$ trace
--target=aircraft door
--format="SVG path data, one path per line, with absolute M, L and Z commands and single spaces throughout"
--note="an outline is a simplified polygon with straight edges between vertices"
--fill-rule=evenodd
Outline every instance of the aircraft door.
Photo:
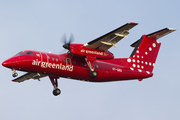
M 66 66 L 71 66 L 72 64 L 72 63 L 70 58 L 66 58 Z
M 49 56 L 45 53 L 41 53 L 41 61 L 44 62 L 49 62 Z

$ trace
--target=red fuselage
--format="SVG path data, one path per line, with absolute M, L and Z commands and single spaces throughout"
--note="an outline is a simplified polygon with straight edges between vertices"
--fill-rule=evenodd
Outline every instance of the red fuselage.
M 94 78 L 89 77 L 90 70 L 86 62 L 84 57 L 72 54 L 66 54 L 68 53 L 62 54 L 55 54 L 42 52 L 34 51 L 26 50 L 28 51 L 23 51 L 19 53 L 13 57 L 7 60 L 2 63 L 3 66 L 17 70 L 35 73 L 41 73 L 50 76 L 62 77 L 75 79 L 80 80 L 95 82 L 102 82 L 113 81 L 122 80 L 137 79 L 141 79 L 150 77 L 154 74 L 151 73 L 149 74 L 145 71 L 132 70 L 128 67 L 125 66 L 127 62 L 127 58 L 117 59 L 104 60 L 96 59 L 96 61 L 94 61 L 94 68 L 98 75 Z

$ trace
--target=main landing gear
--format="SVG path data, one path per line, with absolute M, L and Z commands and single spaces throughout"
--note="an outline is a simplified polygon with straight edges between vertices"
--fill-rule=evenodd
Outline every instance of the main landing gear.
M 53 86 L 54 86 L 53 95 L 56 96 L 60 94 L 61 92 L 60 88 L 59 90 L 58 87 L 58 83 L 57 79 L 59 79 L 59 77 L 57 77 L 49 76 L 50 79 Z
M 95 78 L 97 75 L 97 73 L 94 69 L 94 61 L 97 59 L 95 57 L 91 57 L 87 56 L 88 57 L 84 59 L 86 60 L 88 67 L 89 67 L 91 72 L 90 72 L 89 76 L 92 78 Z
M 97 76 L 97 72 L 95 71 L 91 71 L 89 75 L 91 78 L 95 78 Z
M 19 75 L 15 72 L 17 71 L 13 68 L 12 70 L 13 72 L 12 76 L 15 77 L 17 77 Z

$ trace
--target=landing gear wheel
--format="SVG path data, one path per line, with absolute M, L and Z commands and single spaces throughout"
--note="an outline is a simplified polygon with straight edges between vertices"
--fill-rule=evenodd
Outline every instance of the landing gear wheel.
M 97 72 L 95 71 L 91 71 L 89 75 L 90 75 L 91 78 L 95 78 L 97 76 Z
M 72 52 L 70 51 L 66 52 L 69 54 Z
M 61 93 L 60 89 L 56 88 L 57 89 L 53 90 L 53 95 L 56 96 L 60 94 Z
M 12 75 L 13 77 L 17 77 L 19 75 L 17 73 L 13 73 Z

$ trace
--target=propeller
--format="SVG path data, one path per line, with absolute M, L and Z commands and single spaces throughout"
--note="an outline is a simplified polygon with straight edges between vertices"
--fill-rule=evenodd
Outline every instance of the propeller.
M 72 33 L 71 34 L 71 35 L 68 41 L 67 42 L 66 34 L 64 34 L 62 38 L 62 42 L 64 43 L 63 47 L 68 50 L 69 50 L 71 44 L 74 40 L 74 37 Z

